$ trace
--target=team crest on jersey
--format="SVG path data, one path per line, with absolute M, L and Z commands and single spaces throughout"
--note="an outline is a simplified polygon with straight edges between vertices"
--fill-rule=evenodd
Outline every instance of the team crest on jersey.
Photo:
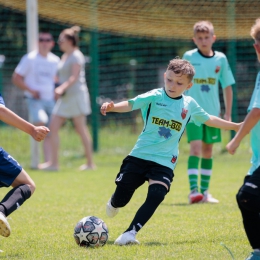
M 187 110 L 183 108 L 182 107 L 182 111 L 181 116 L 183 120 L 185 119 L 187 114 L 188 110 Z
M 218 73 L 220 70 L 220 66 L 216 66 L 215 73 Z
M 171 160 L 172 163 L 174 164 L 177 160 L 177 156 L 173 155 L 172 159 Z

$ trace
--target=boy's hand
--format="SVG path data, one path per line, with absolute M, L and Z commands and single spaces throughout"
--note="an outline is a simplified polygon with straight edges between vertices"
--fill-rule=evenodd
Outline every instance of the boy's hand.
M 108 102 L 103 103 L 100 109 L 101 114 L 105 116 L 107 112 L 109 112 L 113 110 L 114 108 L 114 102 L 112 101 L 108 103 Z
M 231 122 L 231 115 L 225 114 L 224 115 L 224 119 L 227 121 Z
M 259 44 L 253 44 L 254 47 L 257 55 L 258 60 L 260 63 L 260 48 Z
M 236 125 L 236 129 L 233 130 L 237 132 L 238 132 L 241 127 L 242 127 L 243 123 L 242 121 L 241 123 L 237 123 Z
M 231 154 L 234 155 L 236 151 L 237 147 L 238 148 L 240 144 L 240 142 L 237 142 L 235 139 L 235 138 L 231 140 L 226 146 L 227 151 Z
M 32 131 L 31 135 L 35 140 L 39 142 L 43 140 L 50 131 L 47 127 L 43 126 L 35 126 Z
M 29 91 L 31 95 L 32 95 L 34 99 L 40 99 L 40 95 L 39 91 L 30 89 Z

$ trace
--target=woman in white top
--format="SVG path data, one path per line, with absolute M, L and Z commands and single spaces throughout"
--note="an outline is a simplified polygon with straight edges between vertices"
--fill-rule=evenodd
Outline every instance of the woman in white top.
M 44 164 L 42 164 L 40 168 L 46 170 L 58 170 L 59 166 L 58 161 L 58 156 L 59 140 L 58 131 L 67 119 L 72 119 L 75 127 L 75 129 L 80 136 L 84 147 L 87 163 L 81 166 L 80 165 L 80 170 L 94 169 L 95 167 L 92 156 L 92 140 L 86 124 L 86 116 L 91 113 L 89 94 L 85 78 L 85 59 L 78 47 L 78 34 L 81 29 L 77 26 L 63 30 L 59 37 L 58 43 L 60 48 L 64 53 L 61 58 L 58 68 L 58 75 L 59 85 L 55 90 L 55 95 L 57 102 L 54 108 L 50 125 L 52 146 L 52 153 L 51 160 Z

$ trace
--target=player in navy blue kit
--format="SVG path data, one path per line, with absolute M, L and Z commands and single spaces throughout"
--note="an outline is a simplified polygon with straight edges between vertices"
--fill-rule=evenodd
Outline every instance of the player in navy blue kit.
M 127 112 L 141 108 L 142 115 L 144 122 L 144 128 L 131 152 L 124 160 L 115 181 L 117 186 L 115 191 L 111 198 L 108 202 L 106 210 L 109 217 L 114 217 L 118 212 L 120 207 L 124 207 L 130 200 L 136 189 L 142 185 L 145 181 L 149 182 L 148 194 L 144 203 L 137 212 L 132 222 L 126 231 L 116 239 L 115 244 L 120 245 L 135 244 L 139 244 L 135 237 L 137 233 L 151 217 L 164 198 L 170 188 L 173 177 L 173 171 L 176 165 L 178 158 L 178 144 L 188 122 L 191 121 L 198 125 L 203 124 L 214 127 L 230 130 L 239 130 L 240 124 L 232 123 L 210 115 L 203 110 L 192 97 L 183 95 L 183 92 L 192 87 L 192 79 L 195 73 L 193 66 L 187 61 L 178 58 L 171 60 L 164 75 L 165 88 L 155 89 L 140 95 L 132 99 L 115 104 L 106 102 L 101 107 L 101 112 L 104 116 L 108 112 Z
M 0 187 L 7 187 L 12 186 L 13 188 L 5 196 L 0 203 L 0 235 L 7 237 L 11 234 L 11 229 L 6 217 L 22 205 L 33 193 L 35 189 L 35 183 L 17 161 L 0 146 Z M 48 127 L 42 126 L 37 127 L 29 123 L 21 118 L 6 107 L 3 99 L 0 94 L 0 120 L 4 122 L 21 130 L 30 135 L 37 141 L 41 141 L 45 138 L 49 131 Z

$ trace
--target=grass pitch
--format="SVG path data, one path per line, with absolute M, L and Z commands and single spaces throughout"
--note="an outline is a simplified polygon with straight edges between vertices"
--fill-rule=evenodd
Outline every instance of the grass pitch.
M 189 192 L 186 170 L 186 163 L 189 151 L 185 136 L 181 142 L 179 160 L 175 172 L 174 180 L 170 191 L 151 219 L 139 233 L 136 237 L 142 245 L 121 247 L 113 245 L 113 241 L 127 228 L 135 213 L 146 198 L 147 184 L 143 185 L 134 195 L 130 203 L 113 219 L 109 219 L 105 213 L 105 205 L 115 188 L 114 179 L 119 170 L 121 162 L 134 145 L 138 134 L 134 134 L 127 128 L 101 130 L 100 137 L 100 151 L 95 154 L 96 170 L 81 172 L 77 170 L 78 166 L 84 163 L 83 152 L 79 139 L 70 128 L 66 127 L 61 132 L 61 168 L 59 172 L 45 172 L 29 170 L 29 140 L 26 135 L 15 130 L 7 128 L 1 128 L 1 145 L 19 161 L 36 182 L 36 193 L 22 207 L 11 215 L 9 221 L 13 232 L 9 238 L 0 238 L 0 247 L 4 252 L 0 254 L 0 259 L 128 259 L 192 259 L 197 260 L 206 259 L 227 260 L 232 258 L 227 250 L 220 243 L 224 243 L 232 252 L 237 260 L 245 259 L 251 250 L 243 229 L 241 216 L 236 204 L 235 195 L 242 183 L 243 178 L 250 166 L 250 150 L 248 138 L 244 141 L 236 155 L 232 157 L 223 150 L 230 134 L 224 131 L 224 140 L 222 144 L 215 144 L 213 173 L 210 191 L 221 202 L 217 205 L 202 204 L 196 205 L 188 205 L 187 196 Z M 82 217 L 95 214 L 107 223 L 110 235 L 108 243 L 104 247 L 95 249 L 88 249 L 77 247 L 73 237 L 73 228 Z M 1 188 L 0 197 L 4 196 L 9 189 Z

